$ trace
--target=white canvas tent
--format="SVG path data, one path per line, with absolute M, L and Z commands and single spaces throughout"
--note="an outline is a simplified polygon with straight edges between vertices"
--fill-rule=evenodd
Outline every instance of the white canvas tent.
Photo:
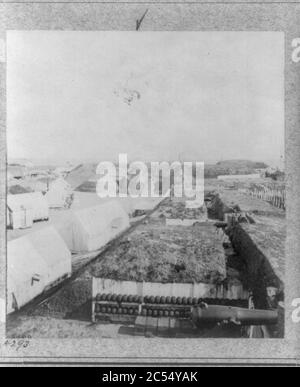
M 71 274 L 71 254 L 66 245 L 54 227 L 50 226 L 8 242 L 7 251 L 7 312 L 10 313 L 29 302 L 48 288 L 54 285 Z
M 103 199 L 99 197 L 96 192 L 85 192 L 75 191 L 73 192 L 74 198 L 71 207 L 72 210 L 77 210 L 92 207 L 106 203 L 106 202 L 112 200 L 108 198 Z
M 71 209 L 75 210 L 101 205 L 108 202 L 114 201 L 120 204 L 129 216 L 133 213 L 135 209 L 133 204 L 140 199 L 133 199 L 129 197 L 119 198 L 121 197 L 111 198 L 101 198 L 94 192 L 85 192 L 73 191 L 74 199 L 71 206 Z
M 71 211 L 69 217 L 59 224 L 56 225 L 57 229 L 71 251 L 76 252 L 91 251 L 98 250 L 110 241 L 120 233 L 129 227 L 129 217 L 121 205 L 116 201 L 111 201 L 95 206 Z
M 62 178 L 58 178 L 51 183 L 49 189 L 45 195 L 45 197 L 48 203 L 50 208 L 63 208 L 68 207 L 68 202 L 71 197 L 72 191 L 71 186 Z
M 33 222 L 33 221 L 44 220 L 48 220 L 49 216 L 49 207 L 47 202 L 43 195 L 39 192 L 32 192 L 34 193 L 11 194 L 7 195 L 7 226 L 14 229 L 21 228 L 31 227 Z

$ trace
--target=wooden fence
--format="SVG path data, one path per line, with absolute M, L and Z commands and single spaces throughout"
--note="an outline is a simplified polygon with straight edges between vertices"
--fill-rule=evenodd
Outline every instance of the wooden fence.
M 264 200 L 276 207 L 285 210 L 286 208 L 286 194 L 285 187 L 270 187 L 262 185 L 254 185 L 249 188 L 243 189 L 242 191 L 250 196 Z

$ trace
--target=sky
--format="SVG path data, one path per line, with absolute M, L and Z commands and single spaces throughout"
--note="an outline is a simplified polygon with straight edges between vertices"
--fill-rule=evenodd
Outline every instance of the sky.
M 232 159 L 248 159 L 258 161 L 278 160 L 284 153 L 284 38 L 281 32 L 194 32 L 44 31 L 9 31 L 7 37 L 7 137 L 8 157 L 47 160 L 115 160 L 119 153 L 127 153 L 129 160 L 135 159 L 148 161 L 173 160 L 184 160 L 213 161 Z

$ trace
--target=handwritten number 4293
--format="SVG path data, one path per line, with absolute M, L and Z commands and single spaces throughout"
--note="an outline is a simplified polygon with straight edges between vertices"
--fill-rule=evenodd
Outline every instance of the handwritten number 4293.
M 4 345 L 10 347 L 10 348 L 18 350 L 23 348 L 23 349 L 28 347 L 30 342 L 30 340 L 26 339 L 7 339 L 4 343 Z

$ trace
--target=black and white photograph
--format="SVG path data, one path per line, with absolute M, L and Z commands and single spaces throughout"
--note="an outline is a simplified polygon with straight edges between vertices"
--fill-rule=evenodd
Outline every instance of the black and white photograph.
M 7 303 L 6 333 L 8 338 L 108 338 L 121 339 L 125 337 L 194 338 L 278 339 L 284 337 L 284 290 L 286 219 L 284 128 L 284 37 L 282 32 L 152 32 L 87 31 L 7 31 Z
M 300 238 L 300 151 L 300 3 L 288 1 L 215 1 L 162 1 L 44 0 L 0 1 L 0 366 L 53 366 L 73 368 L 72 377 L 84 366 L 96 368 L 85 378 L 85 384 L 156 382 L 200 382 L 202 375 L 196 368 L 214 366 L 298 366 L 300 358 Z

